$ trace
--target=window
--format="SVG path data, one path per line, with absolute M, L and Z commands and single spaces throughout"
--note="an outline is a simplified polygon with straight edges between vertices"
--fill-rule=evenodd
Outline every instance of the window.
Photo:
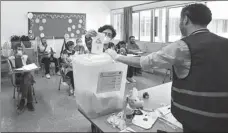
M 166 8 L 159 8 L 161 9 L 156 9 L 154 10 L 153 25 L 153 42 L 165 42 L 166 36 L 165 38 L 166 34 Z
M 123 18 L 123 15 L 121 14 L 114 14 L 113 17 L 113 26 L 115 29 L 117 34 L 116 35 L 115 39 L 116 39 L 120 40 L 122 37 L 122 29 L 124 28 L 122 26 L 123 22 L 122 24 L 123 20 L 122 22 Z
M 228 12 L 227 14 L 228 10 L 227 5 L 228 5 L 228 1 L 209 1 L 211 2 L 207 2 L 206 4 L 210 9 L 212 13 L 212 20 L 208 26 L 208 29 L 212 32 L 218 35 L 228 38 Z
M 132 33 L 134 37 L 135 35 L 135 39 L 138 40 L 139 40 L 139 12 L 135 13 L 133 13 L 132 16 Z
M 148 11 L 141 11 L 140 14 L 140 41 L 150 41 L 151 39 L 151 10 L 146 10 Z
M 169 19 L 168 26 L 169 27 L 168 32 L 169 30 L 168 35 L 168 42 L 173 42 L 177 40 L 181 39 L 181 33 L 179 28 L 180 18 L 181 11 L 183 7 L 177 7 L 173 8 L 170 8 L 169 11 L 169 17 L 168 15 Z

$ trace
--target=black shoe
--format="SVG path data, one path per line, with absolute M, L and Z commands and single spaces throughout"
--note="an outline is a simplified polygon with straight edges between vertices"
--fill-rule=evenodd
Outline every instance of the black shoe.
M 29 111 L 34 111 L 35 109 L 33 104 L 31 103 L 27 103 L 27 107 Z
M 21 99 L 17 109 L 18 112 L 22 112 L 24 110 L 25 106 L 25 99 Z

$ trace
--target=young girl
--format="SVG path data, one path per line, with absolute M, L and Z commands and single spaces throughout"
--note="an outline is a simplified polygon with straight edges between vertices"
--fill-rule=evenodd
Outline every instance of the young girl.
M 62 56 L 62 60 L 64 64 L 65 62 L 66 72 L 66 77 L 67 75 L 70 79 L 71 84 L 72 86 L 72 90 L 71 88 L 70 93 L 73 94 L 74 90 L 74 81 L 73 76 L 72 61 L 72 57 L 75 53 L 74 46 L 74 42 L 72 41 L 68 41 L 65 46 L 65 50 L 63 50 Z
M 29 111 L 34 111 L 33 101 L 32 92 L 32 86 L 35 82 L 33 76 L 30 72 L 27 72 L 23 73 L 19 73 L 15 74 L 16 85 L 18 85 L 20 86 L 20 90 L 22 94 L 22 98 L 21 99 L 18 107 L 17 110 L 21 112 L 22 111 L 24 110 L 26 101 L 27 99 L 27 107 Z M 28 56 L 23 54 L 23 49 L 20 42 L 19 44 L 19 42 L 14 45 L 14 55 L 10 57 L 9 56 L 10 64 L 11 62 L 13 68 L 20 68 L 24 66 L 25 65 L 31 64 L 31 62 Z

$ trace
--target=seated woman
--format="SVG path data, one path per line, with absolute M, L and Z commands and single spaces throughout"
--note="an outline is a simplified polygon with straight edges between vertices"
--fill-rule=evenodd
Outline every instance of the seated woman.
M 27 107 L 29 111 L 33 111 L 35 110 L 33 104 L 32 90 L 32 86 L 35 82 L 33 76 L 30 72 L 25 72 L 23 73 L 19 73 L 15 74 L 15 77 L 16 85 L 20 86 L 20 90 L 22 94 L 22 98 L 21 99 L 18 107 L 17 110 L 21 112 L 22 111 L 24 110 L 26 101 L 27 99 Z M 28 56 L 27 55 L 23 55 L 23 49 L 21 45 L 21 43 L 18 43 L 14 45 L 14 55 L 10 57 L 9 58 L 9 59 L 11 63 L 13 68 L 20 68 L 24 66 L 25 65 L 31 64 L 31 62 Z
M 118 54 L 121 54 L 127 56 L 128 52 L 126 45 L 127 44 L 123 41 L 120 41 L 116 46 L 116 50 Z M 128 66 L 127 77 L 127 81 L 132 82 L 137 82 L 133 79 L 134 69 L 134 68 L 130 66 Z
M 42 61 L 40 62 L 44 63 L 45 67 L 45 72 L 46 78 L 50 79 L 50 63 L 53 62 L 55 63 L 55 73 L 56 71 L 57 75 L 60 75 L 58 63 L 58 59 L 55 57 L 54 56 L 55 52 L 54 52 L 52 47 L 49 45 L 47 43 L 45 38 L 41 38 L 41 44 L 38 46 L 40 51 L 39 50 L 41 57 L 42 55 Z
M 65 64 L 66 72 L 66 77 L 67 75 L 70 79 L 71 84 L 73 89 L 70 90 L 70 93 L 73 94 L 74 90 L 74 81 L 73 76 L 72 61 L 72 57 L 75 53 L 74 48 L 74 42 L 72 41 L 68 41 L 65 46 L 65 49 L 63 50 L 62 57 L 61 57 L 64 64 Z

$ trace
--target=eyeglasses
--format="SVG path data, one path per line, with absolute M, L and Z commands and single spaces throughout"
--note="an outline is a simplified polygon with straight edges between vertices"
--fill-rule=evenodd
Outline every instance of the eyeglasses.
M 102 32 L 106 35 L 105 36 L 112 38 L 112 33 L 104 32 Z

